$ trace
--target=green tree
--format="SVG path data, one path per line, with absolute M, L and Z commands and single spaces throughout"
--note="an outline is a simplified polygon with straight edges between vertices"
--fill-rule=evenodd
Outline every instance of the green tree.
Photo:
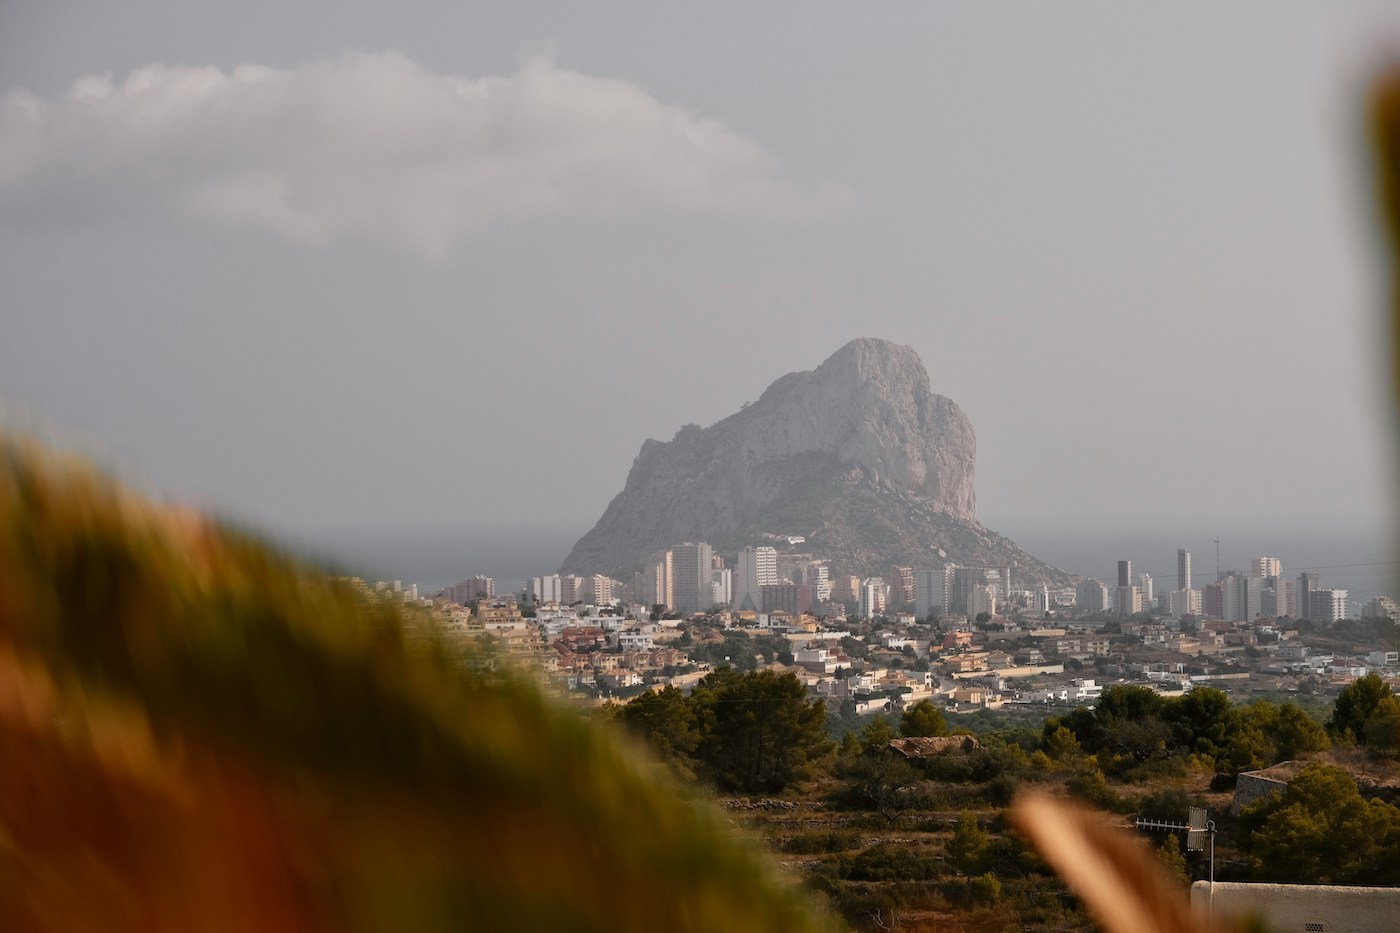
M 1337 767 L 1313 763 L 1300 770 L 1282 793 L 1253 802 L 1240 816 L 1246 832 L 1244 839 L 1255 878 L 1272 882 L 1394 885 L 1400 882 L 1400 810 L 1386 802 L 1362 798 L 1352 777 Z
M 869 658 L 869 646 L 852 636 L 844 636 L 840 642 L 841 648 L 850 658 L 857 659 Z
M 1386 757 L 1395 757 L 1400 754 L 1400 698 L 1389 696 L 1382 699 L 1365 724 L 1363 739 L 1366 745 L 1375 752 Z
M 859 757 L 863 750 L 860 742 L 853 731 L 847 730 L 844 735 L 843 739 L 838 752 L 840 758 L 844 760 L 853 760 Z
M 1216 758 L 1222 757 L 1234 731 L 1238 728 L 1239 718 L 1226 694 L 1216 688 L 1196 686 L 1181 697 L 1164 703 L 1161 710 L 1162 718 L 1173 726 L 1175 745 L 1189 748 L 1192 752 Z
M 620 709 L 619 717 L 629 727 L 652 744 L 663 758 L 671 759 L 677 756 L 688 758 L 694 753 L 701 737 L 697 727 L 696 714 L 687 697 L 678 689 L 669 685 L 660 691 L 648 691 L 637 696 Z
M 1293 759 L 1301 755 L 1326 750 L 1331 744 L 1325 729 L 1303 709 L 1295 703 L 1274 704 L 1260 700 L 1243 709 L 1244 728 L 1248 729 L 1250 725 L 1257 726 L 1273 746 L 1268 763 Z
M 867 749 L 883 747 L 896 737 L 896 733 L 882 714 L 876 713 L 861 731 L 861 743 Z
M 1342 690 L 1335 702 L 1332 716 L 1327 723 L 1327 730 L 1333 737 L 1342 737 L 1349 733 L 1355 740 L 1364 737 L 1367 722 L 1376 712 L 1382 700 L 1392 695 L 1391 689 L 1380 676 L 1374 673 L 1370 673 L 1352 682 Z
M 780 674 L 768 669 L 743 673 L 724 667 L 701 680 L 691 697 L 702 732 L 695 756 L 708 767 L 721 784 L 738 790 L 776 792 L 805 775 L 811 762 L 835 748 L 824 733 L 825 708 L 823 699 L 807 701 L 805 688 L 792 673 Z
M 1184 885 L 1190 885 L 1190 876 L 1184 855 L 1181 851 L 1179 837 L 1174 833 L 1170 833 L 1157 851 L 1159 861 L 1169 874 Z
M 948 843 L 946 851 L 950 863 L 961 873 L 969 877 L 978 874 L 986 869 L 991 847 L 991 836 L 979 825 L 975 815 L 964 810 L 960 815 L 953 834 Z
M 1225 748 L 1216 753 L 1215 767 L 1218 775 L 1234 776 L 1243 771 L 1250 771 L 1265 767 L 1282 759 L 1278 756 L 1276 743 L 1272 741 L 1260 720 L 1253 716 L 1241 713 L 1239 726 L 1233 731 Z
M 1058 724 L 1058 720 L 1047 720 L 1046 733 L 1042 738 L 1041 747 L 1045 754 L 1056 761 L 1072 757 L 1080 752 L 1080 744 L 1074 733 L 1067 728 Z M 1051 721 L 1055 723 L 1052 730 L 1050 725 Z
M 985 906 L 993 906 L 1000 901 L 1002 894 L 1002 886 L 1000 880 L 991 871 L 971 878 L 968 887 L 969 897 L 974 904 Z
M 888 820 L 892 820 L 903 806 L 907 789 L 918 780 L 918 773 L 911 764 L 902 757 L 889 752 L 860 756 L 850 768 L 852 793 L 855 798 L 870 805 Z
M 905 709 L 901 717 L 900 731 L 903 736 L 941 736 L 947 733 L 947 724 L 944 714 L 925 699 Z
M 1113 685 L 1104 689 L 1093 711 L 1094 717 L 1101 722 L 1122 719 L 1143 720 L 1160 716 L 1164 702 L 1161 696 L 1149 687 L 1129 685 Z

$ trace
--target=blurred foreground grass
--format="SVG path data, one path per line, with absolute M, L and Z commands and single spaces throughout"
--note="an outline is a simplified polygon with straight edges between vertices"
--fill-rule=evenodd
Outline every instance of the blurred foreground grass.
M 342 929 L 801 930 L 826 928 L 805 894 L 729 833 L 721 817 L 598 726 L 551 704 L 531 684 L 507 677 L 474 680 L 451 663 L 436 640 L 406 640 L 400 609 L 370 602 L 249 537 L 192 512 L 153 504 L 85 464 L 20 439 L 0 437 L 0 928 L 7 930 L 289 930 Z

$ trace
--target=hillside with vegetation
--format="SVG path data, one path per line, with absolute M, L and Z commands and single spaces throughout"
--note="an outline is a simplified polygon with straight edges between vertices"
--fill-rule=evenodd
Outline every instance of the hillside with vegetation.
M 1185 824 L 1192 807 L 1205 807 L 1216 824 L 1216 880 L 1377 885 L 1400 885 L 1400 746 L 1396 730 L 1400 702 L 1378 676 L 1363 677 L 1340 692 L 1325 723 L 1291 702 L 1233 703 L 1223 692 L 1203 686 L 1171 699 L 1139 686 L 1110 686 L 1096 706 L 1040 719 L 1003 717 L 959 741 L 963 728 L 926 700 L 910 706 L 897 717 L 874 716 L 824 743 L 812 728 L 809 702 L 770 671 L 741 674 L 725 669 L 706 679 L 689 698 L 672 689 L 643 695 L 604 714 L 646 738 L 675 771 L 713 787 L 740 827 L 770 847 L 816 897 L 858 930 L 1020 929 L 1054 931 L 1092 928 L 1091 919 L 1050 868 L 1008 824 L 1007 809 L 1018 795 L 1034 790 L 1079 801 L 1138 836 L 1182 886 L 1209 876 L 1204 855 L 1185 851 L 1184 834 L 1132 829 L 1137 818 Z M 753 779 L 714 757 L 717 730 L 733 730 L 726 718 L 748 729 L 740 745 L 757 760 L 763 742 L 794 766 Z M 1232 813 L 1233 788 L 1238 774 L 1285 763 L 1286 786 Z M 903 742 L 903 738 L 952 736 L 954 742 Z M 718 691 L 745 699 L 726 709 Z M 833 712 L 826 725 L 838 729 L 848 724 Z

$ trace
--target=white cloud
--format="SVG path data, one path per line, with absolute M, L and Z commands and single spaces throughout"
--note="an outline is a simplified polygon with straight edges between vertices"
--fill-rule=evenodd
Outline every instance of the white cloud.
M 601 217 L 642 210 L 791 219 L 846 205 L 850 195 L 838 189 L 804 191 L 785 179 L 775 159 L 757 145 L 718 123 L 663 104 L 632 83 L 569 72 L 543 57 L 531 59 L 513 76 L 470 79 L 431 74 L 399 53 L 351 54 L 288 71 L 246 64 L 226 73 L 216 68 L 144 66 L 117 84 L 110 75 L 83 77 L 59 100 L 44 101 L 21 89 L 0 98 L 0 202 L 10 215 L 53 222 L 57 218 L 166 205 L 199 217 L 263 229 L 296 242 L 319 243 L 346 236 L 378 240 L 428 254 L 439 254 L 455 239 L 498 222 L 552 215 Z

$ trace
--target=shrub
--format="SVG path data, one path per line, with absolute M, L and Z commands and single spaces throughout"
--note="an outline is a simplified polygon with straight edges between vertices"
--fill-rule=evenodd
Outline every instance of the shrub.
M 780 847 L 783 852 L 794 854 L 819 854 L 844 852 L 854 847 L 857 838 L 854 833 L 838 831 L 802 834 L 782 840 Z
M 987 797 L 990 803 L 996 806 L 1005 806 L 1011 803 L 1016 794 L 1019 787 L 1019 782 L 1013 775 L 1004 773 L 999 775 L 987 784 Z
M 990 906 L 1000 902 L 1002 891 L 1001 883 L 993 873 L 988 872 L 971 879 L 969 883 L 969 892 L 971 900 L 974 904 Z
M 1187 820 L 1191 807 L 1201 805 L 1200 800 L 1181 788 L 1167 788 L 1147 794 L 1138 801 L 1137 810 L 1143 818 L 1183 822 Z
M 848 861 L 846 869 L 846 877 L 855 881 L 877 881 L 926 880 L 939 877 L 943 873 L 938 859 L 913 847 L 888 844 L 878 844 L 865 850 Z
M 1066 787 L 1072 794 L 1093 805 L 1107 810 L 1116 810 L 1123 806 L 1123 800 L 1107 786 L 1103 772 L 1095 770 L 1069 779 L 1066 783 Z

